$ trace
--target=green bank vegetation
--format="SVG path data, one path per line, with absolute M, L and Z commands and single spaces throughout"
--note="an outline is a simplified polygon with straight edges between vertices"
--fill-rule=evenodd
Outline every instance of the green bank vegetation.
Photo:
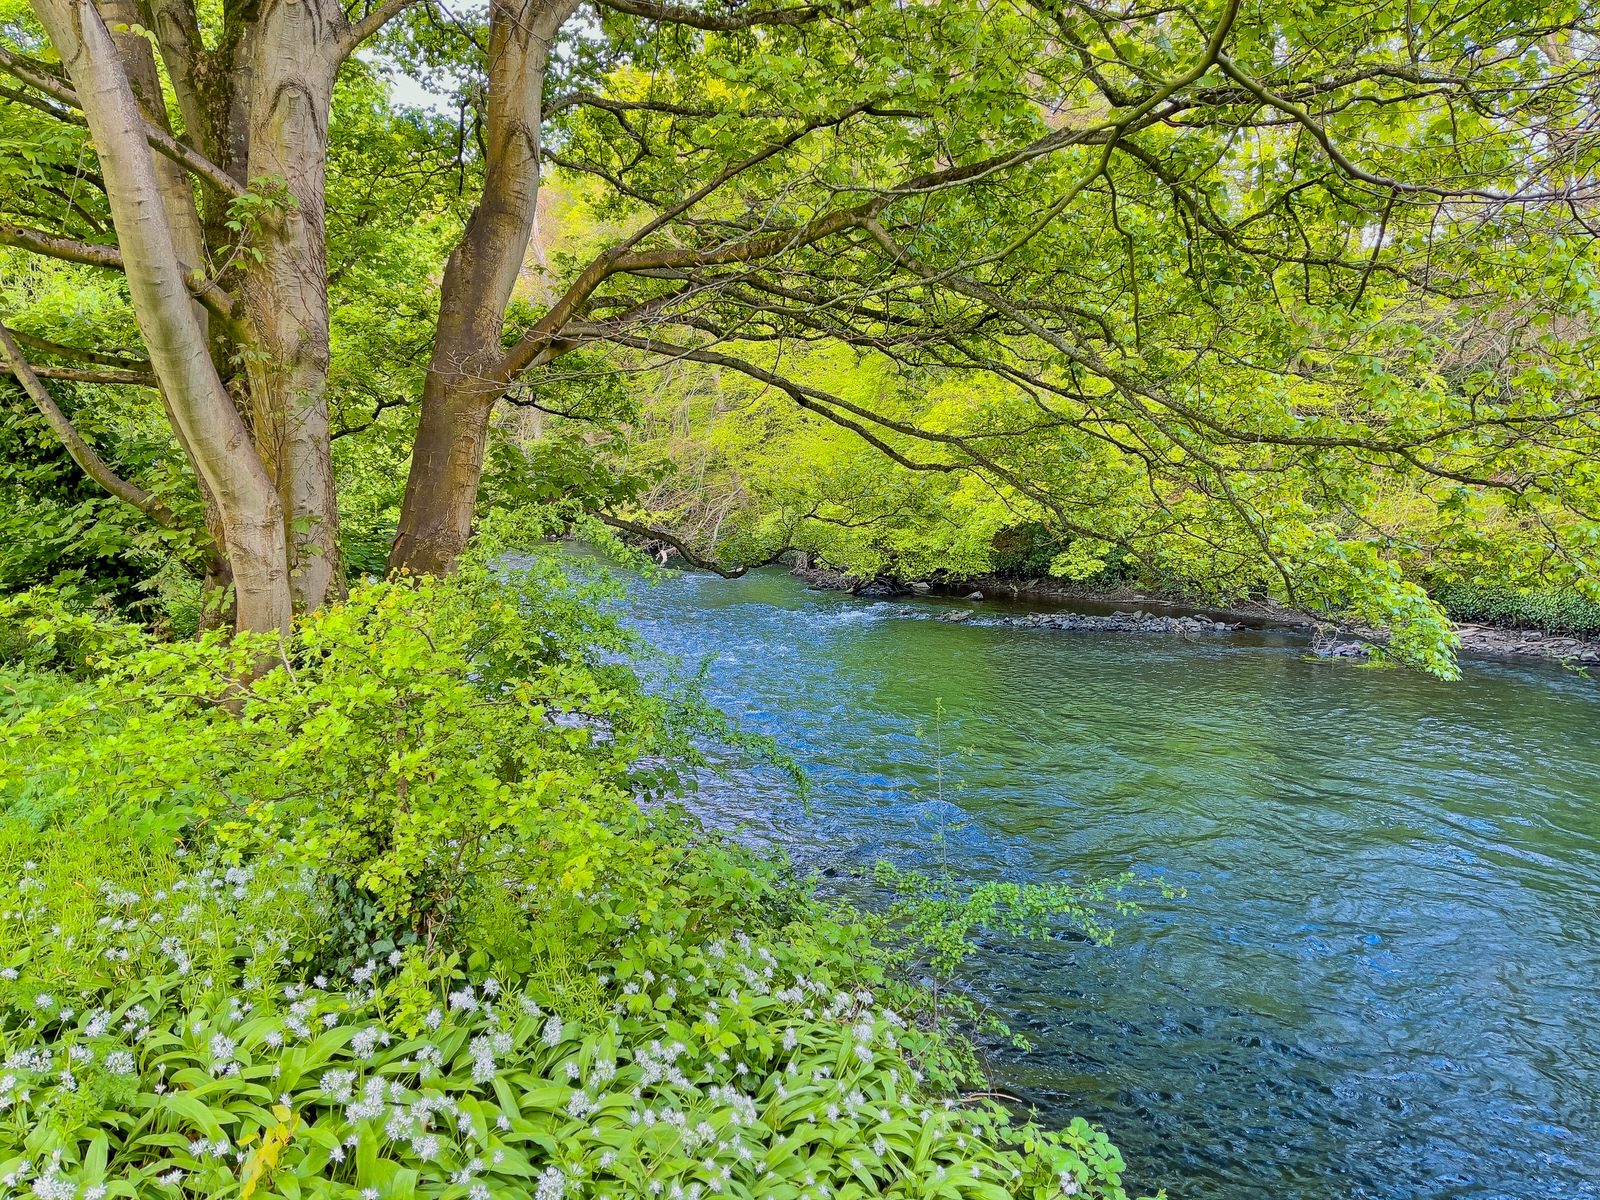
M 1393 658 L 1445 678 L 1456 673 L 1450 613 L 1591 632 L 1600 595 L 1600 299 L 1594 13 L 1582 3 L 1130 3 L 844 0 L 501 0 L 455 12 L 426 0 L 245 6 L 191 0 L 0 0 L 0 821 L 0 1182 L 39 1195 L 773 1195 L 1119 1195 L 1117 1153 L 1083 1123 L 1046 1135 L 957 1093 L 974 1064 L 907 973 L 961 962 L 964 931 L 1097 924 L 1111 889 L 1008 889 L 889 874 L 901 898 L 877 916 L 830 907 L 670 810 L 707 737 L 742 742 L 688 687 L 643 690 L 602 601 L 542 563 L 509 578 L 501 522 L 659 542 L 725 573 L 796 550 L 857 573 L 1031 571 L 1078 581 L 1130 579 L 1217 598 L 1266 597 L 1386 629 Z
M 1113 888 L 988 888 L 964 898 L 936 879 L 901 877 L 902 902 L 876 917 L 819 901 L 781 869 L 704 832 L 671 804 L 703 736 L 740 740 L 685 687 L 645 692 L 625 661 L 631 642 L 598 605 L 601 584 L 576 582 L 539 556 L 515 573 L 469 561 L 447 581 L 371 584 L 299 625 L 290 644 L 247 637 L 160 642 L 136 628 L 26 620 L 35 655 L 72 660 L 78 675 L 29 673 L 30 691 L 5 683 L 11 706 L 0 744 L 0 1184 L 39 1196 L 574 1197 L 1122 1196 L 1118 1152 L 1083 1121 L 1046 1133 L 961 1090 L 982 1083 L 958 1030 L 979 1014 L 954 991 L 938 1002 L 908 979 L 928 968 L 948 975 L 974 930 L 1042 931 L 1066 921 L 1102 937 Z M 258 672 L 260 654 L 281 656 L 278 669 Z

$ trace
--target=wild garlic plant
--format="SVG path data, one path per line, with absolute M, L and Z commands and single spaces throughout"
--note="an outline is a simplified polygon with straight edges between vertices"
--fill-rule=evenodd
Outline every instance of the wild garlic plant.
M 861 1196 L 1120 1195 L 1116 1151 L 1085 1125 L 1056 1136 L 1012 1127 L 1002 1109 L 963 1103 L 927 1075 L 937 1048 L 849 970 L 861 948 L 841 925 L 833 953 L 734 928 L 665 939 L 663 923 L 628 921 L 611 930 L 605 955 L 593 963 L 605 1002 L 575 1016 L 537 973 L 520 979 L 428 962 L 421 946 L 362 963 L 345 977 L 296 981 L 292 953 L 313 887 L 303 872 L 203 865 L 149 891 L 110 882 L 98 888 L 90 922 L 76 915 L 72 946 L 62 948 L 57 895 L 30 871 L 6 885 L 0 923 L 7 958 L 0 979 L 0 1194 L 81 1200 L 110 1196 L 532 1197 L 541 1200 L 754 1196 L 814 1200 Z

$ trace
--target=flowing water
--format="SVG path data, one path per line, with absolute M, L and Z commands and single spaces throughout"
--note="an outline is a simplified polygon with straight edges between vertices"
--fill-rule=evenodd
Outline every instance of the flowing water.
M 1600 683 L 1548 666 L 1469 665 L 1458 684 L 1302 658 L 1304 648 L 1284 633 L 1204 638 L 1028 630 L 983 623 L 988 604 L 967 624 L 939 622 L 940 602 L 874 602 L 812 591 L 777 571 L 730 581 L 682 574 L 634 596 L 631 618 L 652 643 L 694 664 L 709 656 L 712 697 L 807 764 L 815 792 L 804 805 L 767 773 L 708 783 L 701 810 L 717 823 L 781 846 L 805 867 L 946 861 L 968 878 L 1088 878 L 1135 870 L 1187 889 L 1121 922 L 1111 948 L 1065 939 L 990 948 L 978 960 L 976 987 L 1036 1048 L 1000 1058 L 1001 1079 L 1054 1120 L 1079 1112 L 1106 1126 L 1129 1158 L 1132 1183 L 1183 1200 L 1330 1200 L 1337 1197 L 1547 1200 L 1600 1197 Z M 934 716 L 942 705 L 942 756 L 933 751 Z

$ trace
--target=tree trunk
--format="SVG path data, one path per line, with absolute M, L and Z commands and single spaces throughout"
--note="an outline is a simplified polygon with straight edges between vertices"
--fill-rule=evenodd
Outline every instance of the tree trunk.
M 344 17 L 332 0 L 267 0 L 250 39 L 253 56 L 248 131 L 248 178 L 279 182 L 287 188 L 288 206 L 264 222 L 253 243 L 262 257 L 243 274 L 243 296 L 252 350 L 246 369 L 256 448 L 276 486 L 285 517 L 292 593 L 297 611 L 313 610 L 343 593 L 327 393 L 330 341 L 326 256 L 325 185 L 328 125 Z
M 330 341 L 326 272 L 325 191 L 327 133 L 334 79 L 347 47 L 340 39 L 348 27 L 341 9 L 327 0 L 271 0 L 248 12 L 225 12 L 221 39 L 214 49 L 205 48 L 190 5 L 182 0 L 143 0 L 158 37 L 188 133 L 202 151 L 239 182 L 262 181 L 283 187 L 288 203 L 280 215 L 267 217 L 250 238 L 260 262 L 236 261 L 227 279 L 243 300 L 244 371 L 235 376 L 225 367 L 232 347 L 218 345 L 215 357 L 237 405 L 248 415 L 257 451 L 276 487 L 284 514 L 295 610 L 309 611 L 344 594 L 331 450 L 327 389 Z M 226 257 L 237 234 L 228 227 L 228 195 L 207 188 L 203 234 L 214 260 Z
M 508 383 L 501 339 L 506 309 L 524 260 L 535 221 L 539 179 L 541 96 L 551 43 L 576 6 L 576 0 L 494 0 L 490 15 L 488 108 L 485 126 L 486 164 L 483 194 L 447 264 L 442 284 L 440 314 L 422 399 L 422 411 L 396 537 L 389 560 L 390 570 L 436 573 L 449 571 L 469 538 L 483 462 L 490 411 Z
M 403 570 L 418 574 L 443 574 L 452 569 L 470 534 L 484 458 L 490 414 L 498 388 L 485 394 L 430 368 L 424 388 L 420 418 L 398 528 L 388 565 L 391 572 Z
M 75 86 L 99 158 L 137 322 L 181 437 L 193 457 L 197 471 L 217 501 L 236 586 L 238 629 L 267 632 L 286 632 L 292 612 L 282 508 L 245 429 L 210 360 L 205 331 L 196 319 L 138 106 L 109 30 L 90 0 L 34 0 L 34 6 Z

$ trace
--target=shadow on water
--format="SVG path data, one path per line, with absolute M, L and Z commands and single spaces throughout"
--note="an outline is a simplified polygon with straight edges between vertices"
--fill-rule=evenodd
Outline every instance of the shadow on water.
M 1466 1197 L 1535 1200 L 1600 1197 L 1600 684 L 1544 666 L 1470 666 L 1459 684 L 1304 660 L 1292 635 L 1268 633 L 1200 639 L 1023 629 L 931 619 L 938 605 L 872 602 L 812 591 L 771 570 L 736 581 L 681 575 L 639 593 L 629 618 L 659 648 L 693 662 L 712 655 L 711 698 L 807 764 L 815 792 L 804 809 L 774 777 L 750 773 L 706 789 L 704 814 L 814 866 L 923 861 L 942 828 L 955 866 L 972 877 L 1097 877 L 1131 869 L 1185 886 L 1187 894 L 1124 921 L 1109 949 L 1064 940 L 995 949 L 981 955 L 977 987 L 1037 1048 L 1002 1059 L 1004 1078 L 1055 1118 L 1079 1112 L 1105 1124 L 1125 1151 L 1135 1185 L 1197 1200 Z M 946 756 L 944 802 L 933 799 L 934 754 L 918 733 L 942 702 Z

